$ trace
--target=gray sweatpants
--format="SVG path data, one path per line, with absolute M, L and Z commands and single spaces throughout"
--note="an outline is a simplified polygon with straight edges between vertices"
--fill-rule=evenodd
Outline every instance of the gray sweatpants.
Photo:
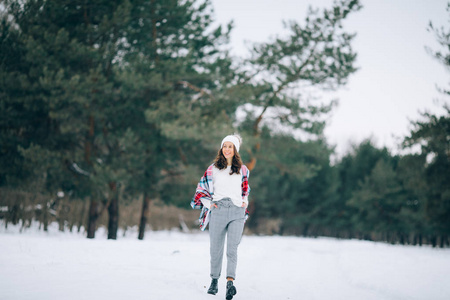
M 237 249 L 242 237 L 245 218 L 245 208 L 235 206 L 230 198 L 224 198 L 219 201 L 213 202 L 217 204 L 218 208 L 211 207 L 211 212 L 209 225 L 210 243 L 211 269 L 211 278 L 218 279 L 221 274 L 224 248 L 225 236 L 227 236 L 227 277 L 236 278 L 237 254 Z

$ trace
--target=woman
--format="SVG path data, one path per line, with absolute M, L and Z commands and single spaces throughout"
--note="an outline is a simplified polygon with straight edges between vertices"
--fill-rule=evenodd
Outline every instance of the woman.
M 221 274 L 225 236 L 227 236 L 227 272 L 226 299 L 231 300 L 237 291 L 233 283 L 236 277 L 237 251 L 243 232 L 244 224 L 248 214 L 246 209 L 248 205 L 248 195 L 250 191 L 248 184 L 249 171 L 243 164 L 239 155 L 239 151 L 241 143 L 241 139 L 239 135 L 229 135 L 222 140 L 221 147 L 213 164 L 209 166 L 197 187 L 195 195 L 191 202 L 191 206 L 202 210 L 200 217 L 201 229 L 204 230 L 209 222 L 210 244 L 210 261 L 211 275 L 212 281 L 207 293 L 215 295 L 218 291 L 218 280 Z

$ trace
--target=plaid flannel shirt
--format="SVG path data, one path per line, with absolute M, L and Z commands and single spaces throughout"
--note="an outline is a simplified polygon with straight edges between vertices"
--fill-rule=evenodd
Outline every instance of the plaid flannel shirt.
M 197 186 L 195 194 L 191 202 L 191 207 L 194 209 L 201 209 L 199 220 L 201 231 L 205 230 L 209 222 L 210 210 L 203 205 L 200 199 L 212 200 L 214 194 L 213 179 L 213 169 L 214 165 L 212 163 L 207 169 L 204 174 L 201 178 Z M 242 183 L 241 185 L 242 191 L 242 198 L 248 197 L 250 192 L 250 188 L 248 183 L 248 179 L 250 171 L 248 169 L 245 165 L 241 166 Z M 247 219 L 249 213 L 247 209 L 246 210 L 245 219 Z

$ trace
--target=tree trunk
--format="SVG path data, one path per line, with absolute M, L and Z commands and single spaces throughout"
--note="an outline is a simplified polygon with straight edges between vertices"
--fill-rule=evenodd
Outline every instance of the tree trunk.
M 308 230 L 309 232 L 309 224 L 305 224 L 303 228 L 302 235 L 302 236 L 307 237 L 309 233 Z
M 433 248 L 435 248 L 437 245 L 437 240 L 436 236 L 432 235 L 430 240 Z
M 96 224 L 96 222 L 99 216 L 98 209 L 98 202 L 93 200 L 92 199 L 90 204 L 89 211 L 89 215 L 87 232 L 87 238 L 91 238 L 91 239 L 95 238 Z
M 19 211 L 20 207 L 19 204 L 14 204 L 9 212 L 9 217 L 12 224 L 15 225 L 19 222 Z
M 81 228 L 84 224 L 85 226 L 85 214 L 87 210 L 87 206 L 90 204 L 84 203 L 83 204 L 82 210 L 79 216 L 77 228 L 77 230 L 78 234 L 81 230 Z
M 43 205 L 43 225 L 44 227 L 43 229 L 46 233 L 48 230 L 49 217 L 48 214 L 49 214 L 48 209 L 48 207 L 46 201 Z
M 141 214 L 141 216 L 139 228 L 139 233 L 138 238 L 139 240 L 143 240 L 144 238 L 145 230 L 148 217 L 149 213 L 150 198 L 148 197 L 147 193 L 144 193 L 142 209 Z
M 113 193 L 113 197 L 108 207 L 109 218 L 108 227 L 108 239 L 117 239 L 118 224 L 119 216 L 118 194 L 117 191 L 117 183 L 112 181 L 109 185 Z

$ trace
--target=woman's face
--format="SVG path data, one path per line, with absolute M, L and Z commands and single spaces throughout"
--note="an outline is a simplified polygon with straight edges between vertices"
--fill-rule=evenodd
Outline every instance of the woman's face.
M 234 146 L 232 142 L 226 142 L 223 144 L 222 151 L 222 152 L 224 156 L 226 159 L 231 158 L 234 156 Z

